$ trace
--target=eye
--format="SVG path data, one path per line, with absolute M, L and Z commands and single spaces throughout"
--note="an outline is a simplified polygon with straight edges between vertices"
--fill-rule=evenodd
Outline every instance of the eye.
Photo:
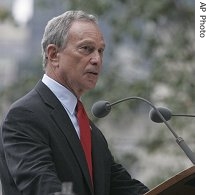
M 85 45 L 85 46 L 80 47 L 80 51 L 85 54 L 89 54 L 93 52 L 94 51 L 94 47 L 92 46 Z
M 105 48 L 102 48 L 98 50 L 99 54 L 102 55 L 103 55 L 104 49 Z

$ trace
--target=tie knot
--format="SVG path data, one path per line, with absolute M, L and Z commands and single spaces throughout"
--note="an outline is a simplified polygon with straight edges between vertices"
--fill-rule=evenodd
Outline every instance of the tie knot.
M 77 112 L 85 109 L 84 108 L 84 107 L 81 101 L 79 99 L 77 103 L 76 110 Z

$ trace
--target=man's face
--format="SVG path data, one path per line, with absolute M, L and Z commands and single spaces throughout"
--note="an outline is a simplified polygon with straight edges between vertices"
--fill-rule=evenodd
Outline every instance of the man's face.
M 75 21 L 72 25 L 69 31 L 68 43 L 65 48 L 57 53 L 57 66 L 54 71 L 55 77 L 56 80 L 67 88 L 71 90 L 79 97 L 87 90 L 94 88 L 98 79 L 102 64 L 103 52 L 105 48 L 105 45 L 102 34 L 99 29 L 97 25 L 91 22 L 79 21 Z

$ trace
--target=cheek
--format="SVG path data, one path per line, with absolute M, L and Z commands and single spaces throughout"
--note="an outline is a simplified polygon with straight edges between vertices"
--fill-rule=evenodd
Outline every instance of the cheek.
M 62 55 L 60 59 L 59 64 L 60 72 L 62 72 L 62 75 L 65 75 L 71 78 L 75 78 L 82 77 L 84 72 L 85 68 L 87 65 L 89 61 L 89 58 L 87 57 L 85 57 L 75 53 L 68 53 L 68 55 Z
M 70 56 L 62 58 L 61 59 L 59 64 L 60 72 L 62 72 L 62 74 L 66 74 L 64 73 L 68 74 L 73 71 L 74 71 L 75 67 L 75 65 L 77 62 Z
M 80 65 L 79 66 L 79 61 L 80 60 L 76 61 L 68 60 L 70 61 L 66 61 L 65 65 L 64 63 L 62 67 L 60 67 L 60 72 L 63 76 L 64 78 L 65 76 L 65 79 L 73 81 L 71 80 L 77 80 L 83 75 L 81 75 L 83 71 Z

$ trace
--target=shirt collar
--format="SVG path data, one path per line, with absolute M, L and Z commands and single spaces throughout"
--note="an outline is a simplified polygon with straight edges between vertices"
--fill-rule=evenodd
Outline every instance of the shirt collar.
M 62 104 L 70 113 L 72 116 L 75 112 L 76 105 L 77 103 L 77 99 L 75 95 L 70 91 L 62 85 L 45 74 L 44 73 L 42 80 L 43 83 L 48 86 L 48 88 L 52 91 Z

